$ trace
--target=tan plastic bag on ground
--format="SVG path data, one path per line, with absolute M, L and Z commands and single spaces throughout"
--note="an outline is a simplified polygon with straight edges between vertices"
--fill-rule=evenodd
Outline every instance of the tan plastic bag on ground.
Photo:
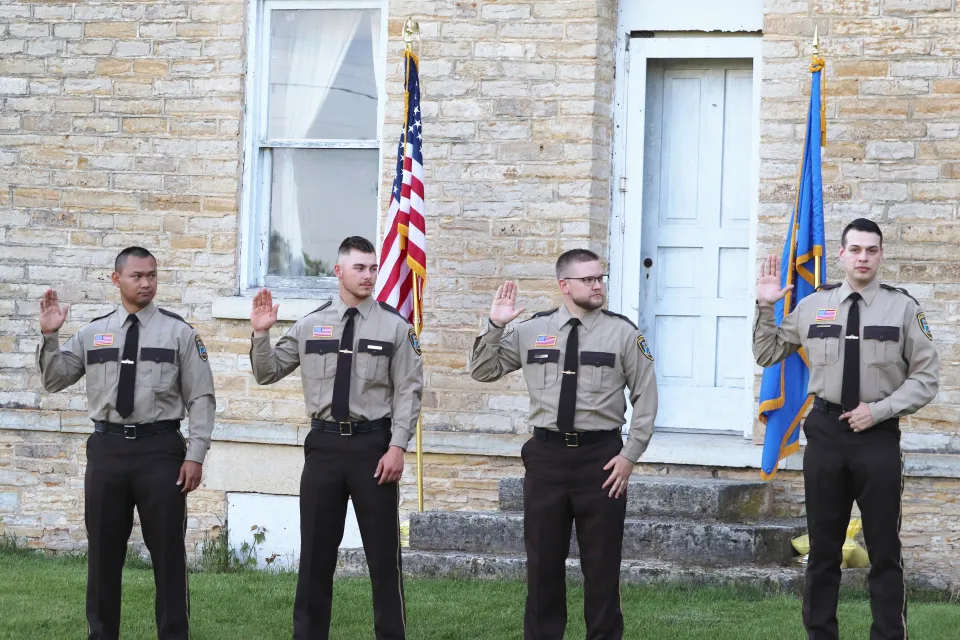
M 856 518 L 851 520 L 847 528 L 846 537 L 842 550 L 843 558 L 841 568 L 860 568 L 869 566 L 869 559 L 866 550 L 857 543 L 854 538 L 860 531 L 862 527 L 861 519 Z M 792 545 L 797 552 L 802 556 L 806 556 L 810 551 L 809 535 L 802 535 L 792 540 Z

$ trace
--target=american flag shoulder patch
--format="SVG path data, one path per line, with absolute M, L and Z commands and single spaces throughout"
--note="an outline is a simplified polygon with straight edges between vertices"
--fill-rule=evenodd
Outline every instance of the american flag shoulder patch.
M 816 322 L 828 322 L 835 321 L 837 316 L 838 310 L 836 309 L 818 309 L 816 315 Z
M 107 346 L 112 346 L 114 343 L 114 334 L 95 334 L 94 338 L 93 347 Z
M 329 338 L 333 337 L 333 326 L 313 326 L 313 338 Z
M 556 348 L 557 336 L 539 335 L 536 337 L 535 348 Z

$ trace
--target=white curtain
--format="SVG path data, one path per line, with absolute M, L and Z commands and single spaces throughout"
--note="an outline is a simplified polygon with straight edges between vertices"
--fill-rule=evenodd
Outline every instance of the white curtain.
M 287 32 L 289 72 L 284 88 L 282 128 L 277 137 L 296 140 L 305 138 L 318 113 L 321 109 L 345 57 L 363 15 L 362 11 L 337 10 L 333 11 L 302 10 L 294 12 L 295 18 L 291 25 L 284 25 L 282 31 Z M 279 173 L 276 182 L 279 188 L 279 197 L 274 201 L 281 215 L 273 217 L 274 229 L 287 241 L 291 255 L 290 276 L 303 276 L 305 271 L 303 258 L 302 235 L 298 193 L 292 152 L 275 154 L 280 160 L 274 164 L 274 171 Z

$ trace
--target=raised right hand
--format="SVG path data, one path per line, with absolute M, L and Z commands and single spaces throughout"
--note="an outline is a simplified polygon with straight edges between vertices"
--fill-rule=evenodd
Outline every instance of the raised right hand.
M 505 326 L 514 320 L 527 309 L 523 308 L 514 310 L 518 289 L 516 284 L 512 281 L 507 281 L 498 288 L 491 307 L 490 314 L 490 320 L 495 324 L 501 327 Z
M 784 298 L 788 291 L 794 288 L 794 285 L 788 285 L 781 289 L 780 284 L 780 279 L 781 261 L 780 257 L 770 254 L 766 260 L 761 263 L 761 274 L 757 284 L 757 300 L 760 305 L 773 305 L 778 301 Z
M 254 331 L 267 331 L 276 323 L 279 304 L 274 305 L 272 301 L 272 295 L 268 289 L 263 288 L 253 297 L 251 316 L 251 324 Z
M 65 322 L 70 306 L 69 304 L 60 306 L 56 291 L 52 289 L 48 289 L 45 293 L 40 302 L 40 324 L 41 332 L 46 334 L 58 332 Z

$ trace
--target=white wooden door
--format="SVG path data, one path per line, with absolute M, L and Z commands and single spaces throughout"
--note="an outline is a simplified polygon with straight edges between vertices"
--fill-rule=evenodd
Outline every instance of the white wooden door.
M 743 432 L 744 418 L 744 388 L 752 371 L 748 334 L 751 329 L 747 299 L 752 293 L 752 271 L 749 260 L 751 199 L 756 195 L 752 188 L 752 73 L 750 60 L 650 61 L 647 74 L 639 306 L 639 322 L 654 351 L 660 403 L 656 427 Z

